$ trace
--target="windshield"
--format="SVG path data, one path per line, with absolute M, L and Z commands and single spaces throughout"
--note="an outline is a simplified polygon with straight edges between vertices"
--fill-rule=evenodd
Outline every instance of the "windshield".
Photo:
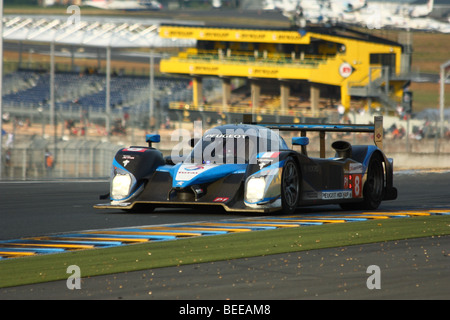
M 212 129 L 205 133 L 202 139 L 198 141 L 192 151 L 184 162 L 208 164 L 241 164 L 256 163 L 256 154 L 263 152 L 279 151 L 281 149 L 287 149 L 285 142 L 276 134 L 268 130 L 264 130 L 262 135 L 261 132 L 251 132 L 245 131 L 228 133 L 230 132 L 223 133 L 216 130 Z

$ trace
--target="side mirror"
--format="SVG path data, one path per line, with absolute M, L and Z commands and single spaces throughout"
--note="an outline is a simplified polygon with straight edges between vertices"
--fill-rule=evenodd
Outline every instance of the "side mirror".
M 146 134 L 146 142 L 148 143 L 149 147 L 152 147 L 152 143 L 156 143 L 160 142 L 160 135 L 158 134 Z
M 307 146 L 309 143 L 309 138 L 307 137 L 293 137 L 292 140 L 292 144 L 294 145 Z

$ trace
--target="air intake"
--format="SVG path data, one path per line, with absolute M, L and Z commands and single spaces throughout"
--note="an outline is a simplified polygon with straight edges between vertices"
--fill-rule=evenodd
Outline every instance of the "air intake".
M 350 158 L 352 155 L 352 147 L 350 143 L 345 141 L 336 141 L 332 143 L 332 147 L 336 152 L 336 157 L 341 158 Z

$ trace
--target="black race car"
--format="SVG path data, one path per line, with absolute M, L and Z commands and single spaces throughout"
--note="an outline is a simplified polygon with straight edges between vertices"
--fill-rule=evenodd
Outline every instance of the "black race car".
M 185 157 L 178 156 L 177 151 L 167 158 L 151 145 L 160 141 L 160 135 L 146 135 L 148 147 L 141 146 L 124 148 L 118 151 L 113 161 L 108 203 L 95 205 L 95 208 L 115 208 L 124 210 L 149 212 L 158 207 L 182 207 L 219 206 L 228 211 L 263 213 L 277 211 L 287 214 L 293 213 L 297 207 L 328 204 L 338 204 L 345 209 L 376 209 L 382 201 L 396 199 L 397 191 L 393 184 L 393 161 L 385 156 L 382 150 L 383 129 L 381 117 L 375 117 L 374 125 L 311 124 L 307 125 L 297 124 L 243 124 L 218 126 L 205 132 L 198 142 L 192 140 L 192 151 Z M 335 151 L 335 157 L 325 158 L 325 132 L 365 132 L 373 134 L 375 145 L 352 145 L 345 141 L 334 141 L 331 146 Z M 306 150 L 309 140 L 306 136 L 307 131 L 320 131 L 320 158 L 309 157 Z M 290 149 L 278 131 L 299 131 L 300 136 L 292 138 L 292 145 L 300 150 Z

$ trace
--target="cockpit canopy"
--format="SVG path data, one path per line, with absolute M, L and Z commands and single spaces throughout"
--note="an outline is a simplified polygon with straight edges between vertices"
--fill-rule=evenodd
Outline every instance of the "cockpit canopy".
M 251 125 L 225 125 L 207 130 L 200 141 L 198 141 L 189 155 L 184 162 L 208 164 L 241 164 L 256 163 L 256 155 L 263 152 L 274 152 L 289 149 L 284 140 L 273 130 L 262 127 Z

